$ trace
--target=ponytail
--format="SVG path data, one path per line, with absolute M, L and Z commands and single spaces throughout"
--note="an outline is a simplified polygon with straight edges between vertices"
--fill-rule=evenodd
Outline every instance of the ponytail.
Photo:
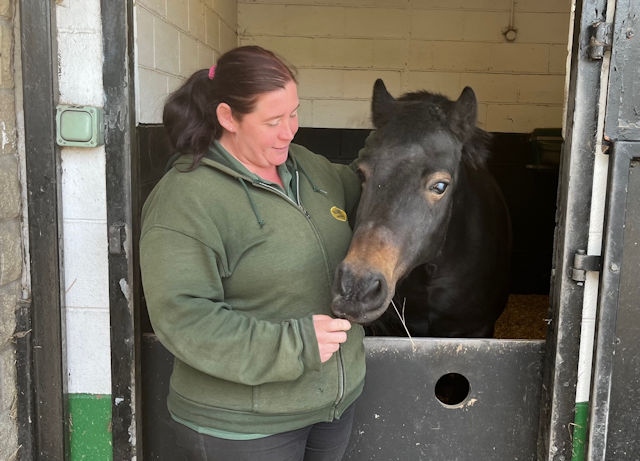
M 165 104 L 163 114 L 163 123 L 173 151 L 194 155 L 194 167 L 206 153 L 209 146 L 217 136 L 221 129 L 216 116 L 217 99 L 213 83 L 208 77 L 208 69 L 203 69 L 196 72 L 179 88 L 169 96 Z

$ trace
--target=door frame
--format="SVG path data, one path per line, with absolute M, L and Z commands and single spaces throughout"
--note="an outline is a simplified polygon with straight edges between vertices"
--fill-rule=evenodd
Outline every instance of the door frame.
M 546 344 L 545 363 L 543 369 L 541 408 L 538 442 L 538 459 L 558 460 L 571 458 L 573 443 L 573 425 L 575 417 L 576 393 L 584 295 L 584 283 L 576 282 L 572 277 L 575 256 L 579 251 L 587 250 L 594 171 L 595 146 L 597 146 L 597 124 L 599 107 L 602 60 L 591 59 L 588 52 L 592 25 L 606 20 L 606 0 L 577 0 L 572 23 L 571 48 L 565 117 L 563 154 L 560 169 L 556 217 L 556 225 L 551 284 L 551 315 Z
M 637 281 L 637 269 L 640 259 L 638 244 L 640 237 L 640 210 L 635 199 L 640 188 L 637 171 L 640 164 L 640 115 L 637 110 L 640 100 L 637 90 L 640 79 L 638 68 L 640 61 L 640 25 L 637 19 L 640 12 L 640 5 L 636 2 L 625 2 L 616 0 L 613 14 L 607 27 L 611 52 L 608 80 L 603 139 L 609 144 L 609 162 L 600 284 L 593 359 L 586 457 L 590 459 L 614 459 L 636 456 L 640 445 L 636 437 L 638 418 L 638 382 L 640 378 L 637 368 L 640 349 L 636 338 L 640 322 L 637 307 L 637 301 L 640 291 Z
M 137 200 L 132 189 L 132 178 L 135 173 L 134 161 L 135 157 L 135 120 L 133 10 L 133 1 L 116 2 L 109 0 L 101 0 L 101 12 L 104 60 L 103 69 L 103 83 L 105 95 L 104 115 L 105 131 L 107 220 L 108 234 L 109 298 L 111 347 L 112 417 L 112 437 L 113 459 L 142 459 L 140 428 L 141 419 L 140 364 L 140 332 L 137 309 L 134 304 L 137 274 L 137 259 L 134 255 L 133 239 L 136 234 L 133 229 L 132 203 Z
M 22 81 L 22 97 L 26 175 L 30 285 L 30 303 L 19 303 L 16 316 L 16 345 L 16 363 L 18 386 L 18 437 L 21 448 L 20 459 L 65 459 L 67 447 L 65 384 L 64 315 L 62 296 L 64 292 L 64 274 L 61 257 L 62 225 L 60 190 L 60 152 L 55 143 L 55 116 L 58 97 L 58 72 L 55 3 L 36 0 L 21 0 L 15 4 L 20 18 L 19 34 Z

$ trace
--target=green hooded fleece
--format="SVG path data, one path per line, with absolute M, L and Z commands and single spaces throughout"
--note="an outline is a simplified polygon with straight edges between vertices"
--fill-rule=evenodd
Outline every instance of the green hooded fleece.
M 220 144 L 215 142 L 197 168 L 190 172 L 191 156 L 181 156 L 153 189 L 143 208 L 140 247 L 140 262 L 144 291 L 150 319 L 160 341 L 175 357 L 167 406 L 174 417 L 198 426 L 244 434 L 275 434 L 339 417 L 361 394 L 365 373 L 363 327 L 353 324 L 346 341 L 328 362 L 321 363 L 311 315 L 330 314 L 331 287 L 336 266 L 344 258 L 352 235 L 346 212 L 354 210 L 360 193 L 360 183 L 354 172 L 346 165 L 334 164 L 298 145 L 290 145 L 289 162 L 295 201 L 276 187 L 230 165 Z

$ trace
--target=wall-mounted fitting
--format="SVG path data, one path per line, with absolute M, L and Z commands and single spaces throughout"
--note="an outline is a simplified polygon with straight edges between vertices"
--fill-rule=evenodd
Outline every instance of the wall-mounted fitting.
M 64 147 L 68 146 L 83 147 L 95 147 L 104 144 L 103 109 L 99 107 L 72 105 L 58 105 L 56 113 L 56 140 L 57 144 Z
M 506 41 L 511 42 L 515 41 L 517 37 L 517 29 L 514 27 L 510 26 L 505 29 L 504 29 L 502 33 L 505 38 Z
M 517 37 L 517 29 L 515 26 L 515 6 L 516 0 L 512 0 L 509 13 L 509 23 L 507 27 L 502 31 L 504 37 L 507 42 L 514 42 Z

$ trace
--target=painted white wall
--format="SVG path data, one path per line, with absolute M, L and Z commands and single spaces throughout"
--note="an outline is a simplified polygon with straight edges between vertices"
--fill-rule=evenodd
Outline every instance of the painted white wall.
M 134 4 L 136 116 L 137 123 L 160 123 L 162 118 L 162 109 L 167 95 L 177 87 L 196 70 L 210 67 L 223 52 L 236 46 L 237 42 L 236 30 L 237 12 L 236 0 L 136 0 Z
M 209 67 L 221 53 L 238 44 L 258 44 L 278 52 L 299 70 L 301 106 L 300 115 L 301 127 L 370 128 L 370 98 L 374 80 L 382 76 L 393 95 L 422 88 L 457 98 L 464 86 L 473 86 L 479 100 L 479 125 L 491 132 L 529 132 L 538 127 L 561 127 L 571 0 L 415 0 L 409 1 L 379 0 L 135 0 L 136 49 L 136 118 L 139 123 L 161 123 L 161 112 L 165 97 L 196 69 Z M 519 30 L 513 43 L 506 42 L 501 32 L 511 23 Z
M 424 89 L 441 93 L 456 99 L 465 86 L 472 86 L 479 100 L 479 125 L 490 131 L 527 133 L 536 128 L 561 127 L 565 68 L 571 0 L 238 0 L 238 27 L 240 44 L 259 44 L 278 52 L 299 69 L 301 107 L 300 116 L 301 126 L 336 128 L 369 128 L 370 97 L 375 78 L 383 78 L 391 93 L 397 96 L 404 92 Z M 503 32 L 511 23 L 517 30 L 516 41 L 506 42 Z
M 111 394 L 110 338 L 105 167 L 105 155 L 104 146 L 94 148 L 62 148 L 62 181 L 61 196 L 63 223 L 63 256 L 65 289 L 63 303 L 66 322 L 67 384 L 68 393 Z M 56 13 L 58 42 L 60 103 L 103 107 L 102 64 L 103 60 L 100 0 L 57 0 Z

